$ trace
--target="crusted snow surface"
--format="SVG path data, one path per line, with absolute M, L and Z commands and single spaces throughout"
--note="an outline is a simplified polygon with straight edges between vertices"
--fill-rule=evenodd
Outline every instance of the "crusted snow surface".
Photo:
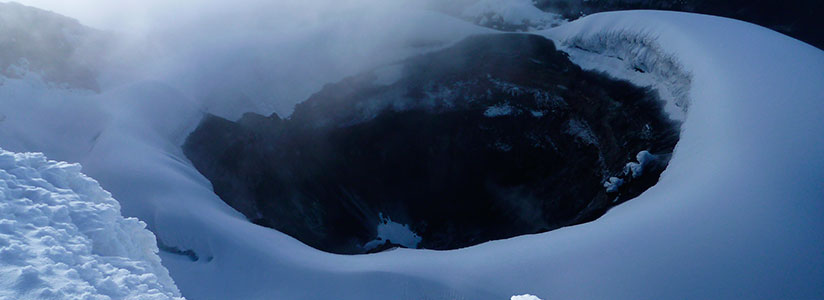
M 161 264 L 154 235 L 146 229 L 144 223 L 135 218 L 123 218 L 120 214 L 120 205 L 98 183 L 80 172 L 80 165 L 47 160 L 41 153 L 16 154 L 0 149 L 0 299 L 183 299 L 168 272 Z

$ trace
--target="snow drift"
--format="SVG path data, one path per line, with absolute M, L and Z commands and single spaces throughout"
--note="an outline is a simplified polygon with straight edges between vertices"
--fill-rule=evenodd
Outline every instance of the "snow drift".
M 158 250 L 153 234 L 144 228 L 146 224 L 134 218 L 122 218 L 118 203 L 92 179 L 80 173 L 80 165 L 47 160 L 42 154 L 34 153 L 15 154 L 0 149 L 0 299 L 183 299 L 157 254 Z

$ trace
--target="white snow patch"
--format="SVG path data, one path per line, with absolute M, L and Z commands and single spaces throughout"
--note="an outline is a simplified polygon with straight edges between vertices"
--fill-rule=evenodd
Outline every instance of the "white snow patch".
M 644 167 L 651 162 L 656 159 L 655 155 L 651 154 L 649 151 L 645 150 L 639 152 L 636 156 L 637 162 L 630 162 L 626 164 L 623 170 L 624 174 L 631 174 L 632 178 L 637 178 L 643 174 Z
M 615 192 L 624 184 L 624 180 L 617 177 L 611 177 L 603 184 L 606 189 L 607 192 L 610 193 Z
M 377 237 L 376 239 L 365 244 L 364 249 L 369 250 L 373 249 L 388 241 L 395 244 L 401 245 L 408 248 L 417 248 L 422 239 L 422 238 L 409 228 L 408 224 L 401 224 L 393 221 L 388 216 L 384 216 L 381 212 L 379 216 L 381 220 L 377 228 Z
M 80 173 L 80 165 L 48 160 L 40 153 L 13 153 L 0 149 L 0 299 L 183 299 L 165 267 L 161 263 L 154 235 L 146 229 L 146 224 L 135 218 L 122 218 L 118 202 L 92 179 Z

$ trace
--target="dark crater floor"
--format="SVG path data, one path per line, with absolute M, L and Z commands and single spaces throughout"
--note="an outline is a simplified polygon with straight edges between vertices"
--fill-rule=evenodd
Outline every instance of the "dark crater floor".
M 247 113 L 236 122 L 208 115 L 188 138 L 183 149 L 196 168 L 212 182 L 216 194 L 255 223 L 282 231 L 319 250 L 350 254 L 373 252 L 399 245 L 431 249 L 456 249 L 492 240 L 542 232 L 594 220 L 613 206 L 636 196 L 654 184 L 665 167 L 679 137 L 679 127 L 665 115 L 655 92 L 578 68 L 546 38 L 523 34 L 496 34 L 471 37 L 447 49 L 417 57 L 329 85 L 299 105 L 288 119 Z

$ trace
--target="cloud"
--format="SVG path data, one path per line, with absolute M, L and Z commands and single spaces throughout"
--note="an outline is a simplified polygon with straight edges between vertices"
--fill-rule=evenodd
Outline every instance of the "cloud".
M 203 110 L 232 119 L 245 112 L 290 114 L 294 104 L 304 100 L 327 83 L 338 81 L 348 76 L 456 41 L 469 34 L 479 32 L 478 27 L 433 10 L 445 8 L 438 0 L 313 0 L 291 1 L 240 0 L 230 1 L 208 0 L 121 0 L 20 0 L 23 4 L 49 10 L 77 19 L 83 24 L 110 32 L 115 39 L 108 52 L 104 82 L 114 86 L 145 80 L 161 82 L 192 98 L 204 106 Z

